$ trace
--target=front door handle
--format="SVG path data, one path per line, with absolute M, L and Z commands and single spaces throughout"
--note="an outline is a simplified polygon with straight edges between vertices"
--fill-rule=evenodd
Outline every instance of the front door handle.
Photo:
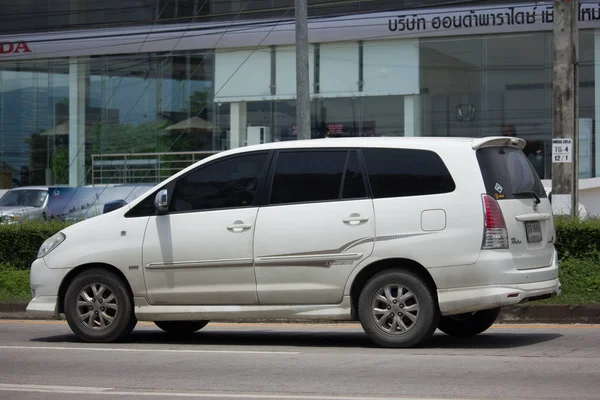
M 368 217 L 364 217 L 359 215 L 360 214 L 352 214 L 348 217 L 343 219 L 343 223 L 350 225 L 357 225 L 368 221 L 369 219 Z
M 227 230 L 237 233 L 242 232 L 251 228 L 252 225 L 243 223 L 243 221 L 236 221 L 232 224 L 227 226 Z

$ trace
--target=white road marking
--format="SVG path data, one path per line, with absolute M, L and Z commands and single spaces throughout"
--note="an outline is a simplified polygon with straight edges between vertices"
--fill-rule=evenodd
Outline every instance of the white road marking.
M 9 390 L 14 388 L 18 388 L 24 390 L 38 390 L 42 389 L 48 391 L 55 391 L 59 392 L 67 390 L 74 390 L 72 389 L 82 390 L 82 387 L 65 386 L 43 385 L 19 384 L 20 385 L 8 384 L 0 384 L 0 390 Z M 91 392 L 100 392 L 110 390 L 113 388 L 90 387 Z
M 112 388 L 98 388 L 36 385 L 0 384 L 0 392 L 5 391 L 16 392 L 39 393 L 70 394 L 113 396 L 145 396 L 166 397 L 211 398 L 244 399 L 270 399 L 293 400 L 299 399 L 312 400 L 402 400 L 442 400 L 441 398 L 433 399 L 434 398 L 392 397 L 339 396 L 329 395 L 316 395 L 270 394 L 252 393 L 202 393 L 168 392 L 138 391 L 120 390 Z M 443 400 L 462 400 L 460 399 L 444 398 Z
M 47 346 L 19 346 L 1 345 L 0 349 L 38 350 L 68 350 L 91 351 L 131 352 L 168 353 L 200 354 L 204 353 L 223 354 L 242 354 L 265 355 L 293 355 L 302 354 L 299 352 L 277 351 L 261 351 L 239 350 L 216 350 L 172 349 L 145 349 L 94 347 L 69 347 Z

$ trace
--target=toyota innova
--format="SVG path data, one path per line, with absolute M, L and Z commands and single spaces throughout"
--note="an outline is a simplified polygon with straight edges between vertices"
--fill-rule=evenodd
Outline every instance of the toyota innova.
M 191 334 L 217 319 L 358 320 L 371 340 L 382 347 L 409 347 L 419 345 L 438 329 L 450 335 L 468 336 L 482 333 L 494 323 L 502 307 L 560 294 L 554 223 L 551 207 L 542 184 L 522 150 L 526 142 L 517 138 L 348 138 L 271 143 L 225 151 L 205 159 L 181 171 L 122 208 L 70 226 L 44 242 L 30 271 L 33 298 L 26 309 L 33 315 L 66 319 L 73 332 L 82 340 L 92 342 L 114 342 L 127 336 L 139 321 L 152 321 L 166 333 Z

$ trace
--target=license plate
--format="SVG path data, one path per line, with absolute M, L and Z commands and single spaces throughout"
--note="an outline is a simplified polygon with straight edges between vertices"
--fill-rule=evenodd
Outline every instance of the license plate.
M 526 222 L 525 227 L 526 228 L 527 240 L 530 243 L 537 243 L 542 241 L 542 236 L 541 225 L 539 221 L 533 221 L 531 222 Z

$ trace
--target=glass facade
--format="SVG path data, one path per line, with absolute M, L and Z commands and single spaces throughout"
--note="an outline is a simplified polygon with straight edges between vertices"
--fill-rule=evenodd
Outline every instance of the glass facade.
M 294 46 L 275 46 L 73 57 L 0 62 L 0 189 L 19 185 L 157 182 L 200 158 L 233 147 L 273 141 L 296 140 L 295 71 Z M 552 97 L 552 31 L 461 36 L 432 36 L 416 38 L 373 38 L 310 45 L 311 138 L 350 136 L 398 136 L 479 137 L 502 134 L 507 128 L 528 142 L 525 152 L 542 178 L 551 179 Z M 596 124 L 600 89 L 594 84 L 599 71 L 596 60 L 600 45 L 600 33 L 590 28 L 580 30 L 579 103 L 580 149 L 580 178 L 600 177 L 600 161 L 595 155 L 599 143 Z M 221 1 L 218 7 L 233 8 L 244 5 L 244 1 Z M 169 2 L 180 7 L 194 9 L 194 1 Z M 278 0 L 250 2 L 272 8 Z M 357 7 L 367 7 L 367 2 L 355 2 Z
M 209 150 L 214 148 L 212 127 L 208 125 L 211 118 L 212 54 L 200 52 L 189 52 L 184 54 L 147 54 L 130 56 L 93 57 L 39 61 L 5 62 L 0 64 L 0 160 L 3 164 L 4 180 L 1 186 L 41 184 L 69 184 L 69 168 L 74 166 L 73 159 L 77 156 L 85 160 L 83 176 L 78 184 L 92 183 L 92 156 L 106 154 L 167 152 Z M 73 148 L 72 121 L 73 111 L 72 100 L 82 103 L 81 115 L 83 140 Z M 206 126 L 191 125 L 190 129 L 178 128 L 177 124 L 185 123 L 193 117 L 206 122 Z M 146 180 L 154 181 L 157 177 L 149 173 Z
M 516 135 L 525 139 L 528 143 L 525 151 L 541 178 L 551 179 L 552 99 L 552 33 L 547 32 L 505 35 L 495 35 L 467 38 L 434 38 L 421 41 L 421 82 L 424 132 L 432 136 L 476 136 L 503 135 L 502 126 L 511 126 Z M 590 178 L 597 175 L 592 166 L 593 145 L 591 139 L 595 111 L 594 30 L 580 31 L 579 111 L 581 140 L 580 178 Z

